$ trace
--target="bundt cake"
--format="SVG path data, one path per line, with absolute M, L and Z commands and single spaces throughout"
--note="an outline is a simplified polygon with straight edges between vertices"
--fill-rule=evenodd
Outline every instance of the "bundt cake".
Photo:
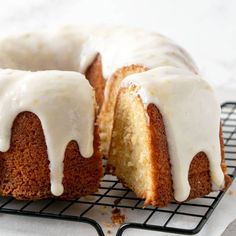
M 0 91 L 0 97 L 4 97 L 1 102 L 5 112 L 7 104 L 11 113 L 11 121 L 6 122 L 7 127 L 0 125 L 0 166 L 1 170 L 0 193 L 4 195 L 12 195 L 18 198 L 28 198 L 32 199 L 48 197 L 53 195 L 70 199 L 96 191 L 102 174 L 100 150 L 119 179 L 129 186 L 139 196 L 146 199 L 147 204 L 163 206 L 173 199 L 180 201 L 197 197 L 209 193 L 212 189 L 211 179 L 218 189 L 228 186 L 229 180 L 225 173 L 222 137 L 219 138 L 219 108 L 213 97 L 211 88 L 208 92 L 213 104 L 212 108 L 206 103 L 208 109 L 203 109 L 201 97 L 196 101 L 197 93 L 200 97 L 203 89 L 210 87 L 199 78 L 197 67 L 186 51 L 167 38 L 159 34 L 119 27 L 98 29 L 86 27 L 66 27 L 55 32 L 26 33 L 0 39 L 0 79 L 4 85 Z M 71 77 L 78 77 L 78 81 L 82 81 L 83 73 L 94 89 L 97 106 L 97 118 L 95 123 L 93 114 L 86 111 L 91 108 L 91 104 L 87 105 L 84 99 L 92 93 L 90 87 L 83 82 L 69 82 Z M 173 107 L 172 103 L 175 98 L 178 103 L 178 110 L 170 110 L 174 117 L 180 117 L 177 135 L 173 135 L 167 128 L 164 112 Z M 85 147 L 91 147 L 91 129 L 82 131 L 73 122 L 81 121 L 83 115 L 94 126 L 93 145 L 94 151 L 91 158 L 82 158 L 90 155 L 84 153 Z M 180 133 L 185 133 L 187 129 L 181 129 L 186 119 L 190 116 L 192 126 L 210 136 L 203 138 L 199 133 L 190 140 L 182 139 Z M 178 147 L 172 146 L 181 143 L 181 151 L 185 150 L 184 156 L 190 162 L 185 164 L 181 183 L 173 165 L 181 172 L 180 153 L 176 159 L 172 152 L 179 151 Z M 36 107 L 41 100 L 45 102 L 45 111 L 37 112 L 32 104 L 24 103 L 29 97 L 28 93 L 33 96 L 42 95 L 33 102 Z M 50 142 L 43 118 L 47 111 L 55 120 L 55 124 L 51 122 L 50 132 L 55 132 Z M 176 93 L 171 94 L 168 85 L 169 77 L 177 79 L 170 82 L 176 89 Z M 194 106 L 201 108 L 202 117 L 197 113 L 199 120 L 195 119 Z M 162 109 L 164 105 L 160 104 L 159 90 L 163 92 L 161 96 L 167 105 L 166 110 Z M 62 128 L 66 135 L 62 145 L 58 144 L 61 140 L 60 133 Z M 190 147 L 184 150 L 181 141 L 191 143 Z M 209 133 L 202 129 L 210 123 Z M 191 110 L 187 113 L 184 108 L 191 106 Z M 57 155 L 59 160 L 53 162 L 58 165 L 51 164 Z M 73 106 L 69 97 L 70 93 L 74 101 Z M 56 81 L 54 86 L 54 82 L 47 87 L 50 80 Z M 51 88 L 60 90 L 60 92 L 52 92 Z M 216 151 L 209 148 L 214 143 Z M 185 173 L 190 173 L 187 182 Z M 8 91 L 15 91 L 18 97 Z M 177 137 L 181 140 L 168 140 Z M 208 121 L 203 123 L 202 116 Z M 2 138 L 7 132 L 8 138 Z M 185 92 L 181 87 L 190 90 Z M 35 92 L 30 92 L 31 86 Z M 89 125 L 84 122 L 84 128 Z M 184 189 L 185 193 L 178 195 Z M 206 111 L 213 111 L 212 115 Z M 151 96 L 142 96 L 143 93 Z M 7 118 L 8 112 L 3 117 Z M 180 185 L 184 183 L 186 188 Z
M 102 174 L 102 161 L 98 149 L 98 145 L 97 128 L 94 128 L 95 120 L 95 95 L 93 90 L 83 75 L 77 72 L 45 71 L 32 72 L 4 69 L 0 71 L 0 87 L 1 87 L 0 98 L 0 195 L 11 195 L 19 199 L 36 199 L 57 196 L 68 199 L 72 199 L 95 192 L 98 188 Z

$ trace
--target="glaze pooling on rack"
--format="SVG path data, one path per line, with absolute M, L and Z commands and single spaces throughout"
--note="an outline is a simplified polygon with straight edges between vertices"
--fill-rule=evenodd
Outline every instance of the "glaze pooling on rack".
M 165 126 L 169 151 L 174 192 L 174 196 L 177 201 L 181 202 L 186 200 L 190 193 L 190 186 L 188 180 L 189 167 L 194 156 L 200 152 L 204 152 L 207 156 L 209 161 L 211 177 L 214 188 L 221 189 L 224 185 L 224 175 L 221 166 L 221 152 L 219 135 L 220 121 L 220 107 L 218 103 L 213 90 L 207 82 L 201 79 L 201 77 L 189 71 L 172 67 L 159 67 L 159 68 L 128 76 L 121 82 L 121 87 L 137 86 L 137 93 L 146 107 L 150 104 L 155 104 L 161 112 Z
M 5 152 L 9 150 L 11 137 L 11 128 L 14 120 L 19 113 L 26 111 L 30 111 L 37 115 L 41 122 L 47 147 L 48 156 L 50 163 L 49 167 L 50 171 L 51 191 L 53 195 L 59 196 L 64 192 L 62 182 L 64 165 L 63 163 L 65 150 L 68 143 L 72 140 L 77 141 L 82 157 L 88 157 L 92 156 L 93 152 L 94 124 L 95 110 L 95 103 L 94 92 L 89 83 L 82 74 L 75 72 L 52 71 L 30 72 L 4 69 L 0 71 L 0 138 L 0 151 Z

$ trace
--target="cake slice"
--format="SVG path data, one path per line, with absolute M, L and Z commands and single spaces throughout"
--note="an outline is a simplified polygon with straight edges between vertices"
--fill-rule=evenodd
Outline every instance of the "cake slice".
M 216 101 L 212 88 L 198 76 L 188 71 L 171 67 L 161 67 L 149 71 L 129 76 L 122 81 L 116 102 L 111 142 L 108 159 L 108 166 L 118 178 L 136 193 L 138 197 L 145 199 L 145 204 L 150 204 L 156 206 L 164 206 L 174 199 L 179 202 L 203 196 L 214 190 L 224 189 L 228 186 L 231 180 L 226 174 L 226 168 L 224 160 L 223 141 L 220 130 L 220 107 Z

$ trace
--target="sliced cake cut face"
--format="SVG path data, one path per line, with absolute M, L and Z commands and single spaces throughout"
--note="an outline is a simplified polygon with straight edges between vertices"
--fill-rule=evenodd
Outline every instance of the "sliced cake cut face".
M 224 164 L 221 147 L 220 136 L 220 107 L 217 102 L 212 88 L 203 80 L 198 76 L 188 71 L 171 67 L 161 67 L 156 69 L 151 70 L 141 73 L 132 75 L 123 80 L 116 104 L 112 137 L 108 161 L 115 170 L 115 174 L 131 188 L 141 197 L 145 196 L 147 202 L 156 205 L 161 205 L 161 195 L 166 195 L 167 201 L 170 201 L 172 193 L 175 200 L 180 202 L 209 193 L 213 189 L 223 189 L 228 183 L 228 179 L 225 174 Z M 136 119 L 136 111 L 143 112 L 144 122 L 137 122 L 136 132 L 140 132 L 138 138 L 138 145 L 132 142 L 137 136 L 130 134 L 129 146 L 117 133 L 120 128 L 118 124 L 123 124 L 122 128 L 124 133 L 125 138 L 127 130 L 131 128 L 127 120 L 128 114 L 133 113 L 133 119 Z M 143 158 L 143 153 L 148 164 L 146 165 L 147 183 L 143 184 L 141 194 L 137 190 L 135 177 L 130 176 L 138 170 L 138 176 L 142 176 L 140 171 L 142 165 L 134 168 L 129 168 L 130 163 L 139 163 Z M 171 179 L 173 189 L 167 184 L 161 181 L 164 179 Z M 191 166 L 195 166 L 198 161 L 200 167 L 197 171 L 192 169 Z M 169 166 L 159 168 L 164 162 L 170 162 Z M 166 145 L 163 146 L 163 141 L 160 136 L 166 140 Z M 140 152 L 133 154 L 133 152 L 137 148 Z M 143 134 L 146 141 L 141 141 Z M 125 164 L 129 171 L 124 170 Z M 163 159 L 163 152 L 167 153 Z M 136 105 L 139 99 L 140 106 Z M 127 158 L 126 151 L 130 154 Z M 205 186 L 204 180 L 208 180 Z M 210 172 L 210 179 L 207 178 Z M 144 134 L 139 131 L 144 130 Z M 164 126 L 160 125 L 163 121 Z M 203 158 L 207 155 L 207 159 Z M 135 133 L 134 128 L 132 133 Z M 201 162 L 206 164 L 201 165 Z
M 173 198 L 172 193 L 172 186 L 170 170 L 170 166 L 166 138 L 162 135 L 163 131 L 163 122 L 159 124 L 159 130 L 151 129 L 148 125 L 149 119 L 141 100 L 136 94 L 136 88 L 124 88 L 119 92 L 115 110 L 115 116 L 108 162 L 108 166 L 119 179 L 136 193 L 138 197 L 144 198 L 146 204 L 150 204 L 164 206 Z M 161 121 L 159 116 L 155 115 L 152 122 Z M 150 107 L 149 111 L 153 114 L 156 108 Z M 152 148 L 158 141 L 158 150 Z M 157 161 L 157 151 L 159 151 L 159 161 Z
M 125 92 L 120 95 L 116 105 L 116 110 L 115 114 L 114 127 L 112 135 L 112 140 L 108 164 L 113 166 L 115 169 L 115 174 L 118 174 L 119 178 L 126 184 L 141 196 L 146 197 L 149 191 L 151 191 L 151 183 L 150 162 L 149 158 L 150 154 L 150 150 L 149 146 L 150 140 L 148 133 L 148 128 L 146 125 L 146 119 L 144 109 L 140 99 L 136 98 L 134 93 L 125 93 Z
M 99 130 L 101 141 L 101 152 L 106 158 L 107 156 L 110 144 L 112 128 L 113 127 L 114 109 L 121 81 L 127 76 L 131 75 L 131 74 L 143 72 L 147 70 L 145 67 L 137 65 L 131 65 L 133 66 L 122 67 L 124 68 L 118 70 L 109 80 L 107 80 L 104 93 L 104 100 L 103 105 L 101 109 L 101 111 L 98 117 Z

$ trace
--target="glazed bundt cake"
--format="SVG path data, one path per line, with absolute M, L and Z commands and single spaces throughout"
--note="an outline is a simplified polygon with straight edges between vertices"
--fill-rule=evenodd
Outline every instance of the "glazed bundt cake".
M 218 189 L 228 186 L 229 180 L 225 173 L 222 137 L 219 138 L 219 108 L 213 97 L 210 88 L 208 92 L 214 108 L 207 105 L 212 114 L 203 109 L 201 97 L 197 102 L 195 98 L 201 95 L 202 89 L 210 87 L 197 76 L 198 70 L 191 58 L 184 50 L 169 39 L 159 34 L 119 27 L 101 29 L 72 27 L 67 27 L 55 32 L 27 33 L 0 39 L 0 80 L 4 85 L 0 92 L 0 97 L 9 104 L 12 120 L 0 125 L 0 163 L 1 171 L 0 194 L 5 195 L 12 195 L 18 198 L 28 198 L 32 199 L 56 196 L 70 199 L 97 191 L 99 181 L 102 175 L 101 158 L 98 146 L 119 179 L 129 186 L 139 196 L 146 199 L 147 204 L 163 206 L 173 199 L 182 201 L 204 195 L 210 192 L 214 183 Z M 169 131 L 164 112 L 159 94 L 162 90 L 161 97 L 172 109 L 174 100 L 178 101 L 178 109 L 168 111 L 176 118 L 186 114 L 183 120 L 178 119 L 180 125 L 176 135 Z M 199 127 L 203 135 L 209 134 L 204 140 L 198 132 L 186 145 L 188 148 L 184 149 L 180 133 L 188 132 L 182 127 L 187 117 L 191 117 L 192 126 Z M 84 83 L 83 73 L 94 89 L 97 106 L 97 117 L 96 121 L 91 112 L 92 102 L 85 104 L 92 89 Z M 181 154 L 175 144 L 180 142 L 180 147 L 189 163 L 185 163 L 183 176 L 177 176 L 175 168 L 181 168 Z M 194 99 L 193 105 L 199 108 L 207 121 L 203 123 L 201 116 L 197 113 L 199 120 L 193 118 L 196 110 L 192 109 L 188 113 L 183 109 L 191 105 L 192 95 Z M 91 129 L 83 129 L 89 125 L 93 128 L 93 152 L 85 153 L 86 147 L 91 149 Z M 51 117 L 50 130 L 45 128 L 44 113 Z M 177 79 L 170 82 L 176 89 L 176 93 L 171 94 L 168 85 L 169 77 Z M 203 130 L 212 118 L 214 121 L 209 128 L 209 133 Z M 43 100 L 46 111 L 42 106 L 40 112 L 33 108 L 40 105 Z M 81 117 L 87 118 L 82 130 Z M 32 103 L 28 103 L 30 97 L 37 97 Z M 5 102 L 1 102 L 3 110 L 7 110 Z M 190 91 L 181 91 L 181 86 Z M 208 147 L 214 144 L 214 151 Z M 175 150 L 179 154 L 175 160 Z M 177 193 L 185 190 L 182 196 Z M 7 120 L 8 112 L 3 117 Z M 176 136 L 181 139 L 177 143 Z M 30 92 L 31 86 L 35 92 Z M 186 182 L 186 176 L 189 172 L 189 176 Z M 146 97 L 141 94 L 151 95 Z M 70 103 L 72 98 L 75 103 Z M 218 132 L 215 131 L 218 124 Z M 54 134 L 52 139 L 50 132 Z M 62 128 L 64 133 L 61 137 Z M 46 85 L 51 81 L 50 86 Z M 186 188 L 180 185 L 185 184 Z M 41 94 L 41 98 L 36 96 Z M 17 87 L 21 88 L 18 92 Z

